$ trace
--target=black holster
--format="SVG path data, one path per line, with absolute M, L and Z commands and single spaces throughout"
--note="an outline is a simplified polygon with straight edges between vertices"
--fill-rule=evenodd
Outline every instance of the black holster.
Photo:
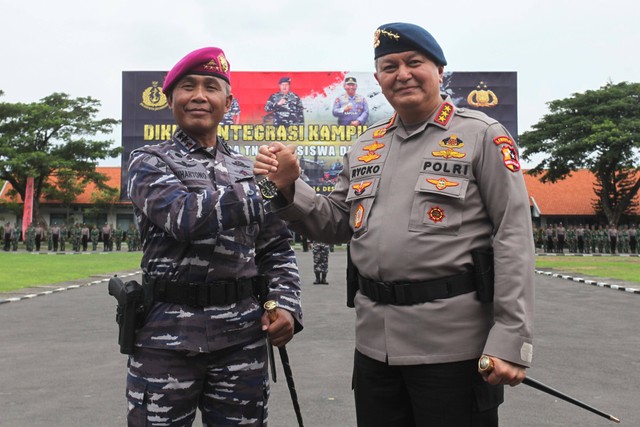
M 116 311 L 116 318 L 119 328 L 119 333 L 118 342 L 120 346 L 120 352 L 123 354 L 133 354 L 135 341 L 136 330 L 143 325 L 146 312 L 145 311 L 142 286 L 137 281 L 130 281 L 123 283 L 121 279 L 117 277 L 112 277 L 109 281 L 108 288 L 109 294 L 115 297 L 118 303 Z
M 477 296 L 478 300 L 484 303 L 488 303 L 493 302 L 494 294 L 494 256 L 493 251 L 490 247 L 489 249 L 479 249 L 471 251 L 473 266 L 474 282 L 476 286 Z
M 347 291 L 347 307 L 354 308 L 355 306 L 354 299 L 356 294 L 359 289 L 358 271 L 351 259 L 350 250 L 350 245 L 347 245 L 347 267 L 346 271 Z

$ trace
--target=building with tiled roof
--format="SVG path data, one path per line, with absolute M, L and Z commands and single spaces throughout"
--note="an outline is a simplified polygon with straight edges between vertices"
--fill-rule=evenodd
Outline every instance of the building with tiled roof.
M 554 183 L 541 183 L 538 178 L 525 173 L 525 181 L 529 195 L 533 221 L 537 225 L 543 225 L 562 222 L 566 225 L 575 224 L 594 224 L 607 222 L 603 217 L 597 217 L 594 206 L 596 198 L 594 191 L 595 178 L 591 172 L 583 169 L 573 173 L 565 179 Z M 89 184 L 73 205 L 68 217 L 67 210 L 59 201 L 40 200 L 40 213 L 49 224 L 60 221 L 65 222 L 67 218 L 71 218 L 70 222 L 92 223 L 99 224 L 106 222 L 118 225 L 125 230 L 133 220 L 131 205 L 129 201 L 121 201 L 109 206 L 108 211 L 96 215 L 93 211 L 88 209 L 93 206 L 92 196 L 97 190 L 93 184 Z M 20 222 L 12 212 L 3 207 L 1 203 L 12 200 L 6 195 L 12 186 L 6 182 L 0 190 L 0 221 Z M 115 188 L 121 188 L 121 167 L 98 167 L 97 171 L 108 176 L 108 186 Z M 623 223 L 628 222 L 640 223 L 640 208 L 636 208 L 634 217 L 628 218 L 623 218 Z

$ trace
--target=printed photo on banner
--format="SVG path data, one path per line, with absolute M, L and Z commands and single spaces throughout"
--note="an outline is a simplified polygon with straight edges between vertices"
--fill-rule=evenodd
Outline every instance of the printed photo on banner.
M 287 71 L 254 72 L 234 71 L 231 76 L 233 103 L 219 126 L 219 134 L 235 150 L 250 157 L 256 156 L 259 146 L 275 141 L 296 145 L 303 172 L 303 178 L 320 193 L 329 193 L 333 188 L 338 175 L 342 169 L 342 158 L 359 135 L 370 126 L 393 116 L 393 111 L 382 94 L 372 72 L 320 71 L 313 72 Z M 165 96 L 161 89 L 166 72 L 158 71 L 123 71 L 122 160 L 122 183 L 126 182 L 127 164 L 130 152 L 141 145 L 158 143 L 170 139 L 176 128 Z M 517 74 L 513 72 L 449 72 L 444 75 L 442 92 L 451 96 L 456 106 L 480 110 L 504 124 L 513 136 L 517 135 Z M 127 199 L 126 188 L 121 188 L 121 198 Z

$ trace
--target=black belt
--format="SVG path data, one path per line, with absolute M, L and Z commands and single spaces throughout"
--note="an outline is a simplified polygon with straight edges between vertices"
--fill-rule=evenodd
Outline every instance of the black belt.
M 373 301 L 384 304 L 397 305 L 410 305 L 420 303 L 428 302 L 441 299 L 445 299 L 475 291 L 476 287 L 473 280 L 473 272 L 467 272 L 462 274 L 434 280 L 418 282 L 384 282 L 368 279 L 358 275 L 359 289 L 361 293 Z
M 250 278 L 224 280 L 208 283 L 194 283 L 174 281 L 158 278 L 149 277 L 145 275 L 142 280 L 146 291 L 152 289 L 153 301 L 188 305 L 195 307 L 201 307 L 229 305 L 255 295 L 259 301 L 266 297 L 268 289 L 265 276 L 257 276 Z

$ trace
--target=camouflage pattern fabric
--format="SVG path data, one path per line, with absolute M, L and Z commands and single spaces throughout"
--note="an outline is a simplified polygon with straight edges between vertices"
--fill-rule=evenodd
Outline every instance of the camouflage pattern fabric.
M 313 249 L 312 247 L 314 269 L 314 273 L 328 273 L 328 263 L 329 253 L 330 249 L 329 244 L 318 242 L 313 242 Z
M 285 94 L 279 92 L 271 95 L 265 105 L 265 111 L 268 112 L 273 113 L 273 124 L 276 126 L 283 125 L 287 126 L 292 125 L 304 124 L 303 104 L 299 96 L 292 92 L 289 92 Z M 278 102 L 283 98 L 287 101 L 283 104 L 278 106 Z

